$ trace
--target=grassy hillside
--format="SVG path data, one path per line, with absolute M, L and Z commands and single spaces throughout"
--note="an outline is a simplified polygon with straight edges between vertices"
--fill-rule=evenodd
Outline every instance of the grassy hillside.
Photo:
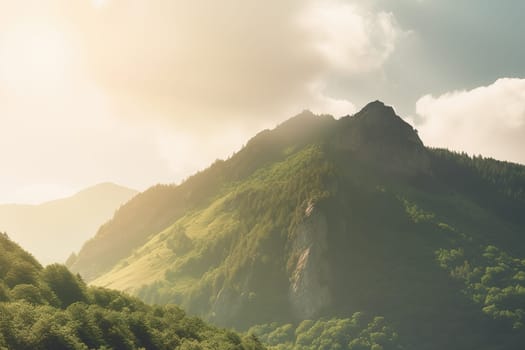
M 368 345 L 350 344 L 345 337 L 339 344 L 343 348 L 397 348 L 396 332 L 408 349 L 513 349 L 525 346 L 524 309 L 525 240 L 523 236 L 525 200 L 525 168 L 519 165 L 425 148 L 414 129 L 381 102 L 373 102 L 355 116 L 340 119 L 303 113 L 273 130 L 260 133 L 232 158 L 220 161 L 178 186 L 153 188 L 124 207 L 80 253 L 72 268 L 91 279 L 94 284 L 128 291 L 149 302 L 182 304 L 189 312 L 220 324 L 246 329 L 251 325 L 266 324 L 263 334 L 271 333 L 288 324 L 297 329 L 281 345 L 285 348 L 302 349 L 297 330 L 302 334 L 301 321 L 325 319 L 314 331 L 349 326 L 355 314 L 376 315 L 366 324 L 354 329 Z M 389 323 L 381 336 L 391 340 L 384 344 L 374 341 L 369 333 L 381 333 L 373 327 L 375 317 L 384 317 Z M 163 201 L 145 200 L 154 193 Z M 102 252 L 115 251 L 110 260 Z
M 213 327 L 194 317 L 189 317 L 177 306 L 149 306 L 138 300 L 122 293 L 101 288 L 87 287 L 79 277 L 72 274 L 62 265 L 54 264 L 44 268 L 4 234 L 0 234 L 0 349 L 36 350 L 139 349 L 213 349 L 260 350 L 264 348 L 254 336 L 243 337 L 233 332 Z
M 47 202 L 37 205 L 24 205 L 10 204 L 0 205 L 0 230 L 12 233 L 12 239 L 21 244 L 43 263 L 64 262 L 73 251 L 78 251 L 86 240 L 91 237 L 98 227 L 109 219 L 118 208 L 136 194 L 135 190 L 109 183 L 104 183 L 86 189 L 70 197 Z

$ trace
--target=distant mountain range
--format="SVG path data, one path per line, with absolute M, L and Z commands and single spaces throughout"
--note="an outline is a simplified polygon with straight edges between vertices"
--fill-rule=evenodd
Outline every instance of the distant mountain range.
M 137 191 L 111 183 L 102 183 L 85 189 L 70 197 L 55 200 L 36 205 L 28 205 L 10 204 L 0 205 L 0 232 L 7 232 L 13 240 L 17 242 L 30 252 L 40 261 L 45 264 L 56 262 L 64 262 L 73 251 L 78 251 L 86 240 L 90 238 L 100 225 L 109 220 L 118 208 L 134 196 Z
M 354 115 L 336 119 L 326 115 L 319 116 L 306 111 L 273 129 L 260 132 L 241 150 L 226 161 L 218 161 L 179 185 L 157 185 L 134 197 L 85 244 L 68 266 L 93 284 L 128 291 L 151 303 L 178 303 L 189 311 L 221 325 L 250 329 L 276 349 L 521 349 L 525 348 L 525 166 L 425 147 L 416 131 L 389 107 L 376 100 Z

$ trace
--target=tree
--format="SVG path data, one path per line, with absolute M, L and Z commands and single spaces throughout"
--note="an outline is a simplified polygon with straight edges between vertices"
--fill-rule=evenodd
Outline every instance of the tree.
M 34 304 L 43 304 L 44 300 L 40 291 L 36 286 L 29 284 L 19 284 L 12 289 L 11 294 L 11 298 L 14 300 L 23 300 L 29 303 Z
M 86 291 L 86 287 L 83 281 L 69 272 L 69 271 L 65 266 L 58 264 L 53 264 L 46 267 L 42 272 L 42 279 L 56 295 L 60 301 L 63 308 L 65 308 L 75 302 L 83 301 L 87 301 Z

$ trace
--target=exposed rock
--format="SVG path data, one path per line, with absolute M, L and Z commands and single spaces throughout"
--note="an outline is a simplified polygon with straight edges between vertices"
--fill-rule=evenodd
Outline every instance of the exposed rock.
M 430 174 L 430 161 L 426 150 L 416 131 L 396 114 L 392 107 L 386 106 L 380 101 L 370 103 L 355 115 L 342 118 L 340 127 L 332 142 L 337 150 L 350 152 L 360 159 L 373 164 L 387 171 L 404 175 L 415 175 L 423 173 Z
M 329 272 L 326 256 L 328 250 L 327 245 L 327 224 L 325 215 L 316 209 L 315 204 L 310 201 L 305 211 L 304 221 L 299 225 L 294 236 L 294 240 L 292 250 L 292 255 L 298 257 L 290 277 L 290 302 L 295 316 L 299 319 L 306 319 L 314 317 L 319 314 L 320 311 L 331 303 L 331 298 L 328 286 Z

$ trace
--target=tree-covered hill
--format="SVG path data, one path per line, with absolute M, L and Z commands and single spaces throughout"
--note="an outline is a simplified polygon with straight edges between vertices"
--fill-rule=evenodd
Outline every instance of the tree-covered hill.
M 297 330 L 287 337 L 285 348 L 304 349 L 297 332 L 304 333 L 303 320 L 322 321 L 313 330 L 330 334 L 340 327 L 351 327 L 354 315 L 372 315 L 368 324 L 354 331 L 362 335 L 365 343 L 352 345 L 343 337 L 339 346 L 355 349 L 375 347 L 396 348 L 398 337 L 407 349 L 518 349 L 525 346 L 525 218 L 525 166 L 424 147 L 414 129 L 397 116 L 392 108 L 375 101 L 355 115 L 338 119 L 304 112 L 272 130 L 258 133 L 244 148 L 227 160 L 219 161 L 177 186 L 157 186 L 138 196 L 119 211 L 80 252 L 70 266 L 94 284 L 127 291 L 149 302 L 181 304 L 190 312 L 220 324 L 244 329 L 260 324 L 259 334 L 266 334 L 290 324 Z M 367 334 L 376 332 L 373 319 L 378 318 L 389 322 L 381 336 L 393 340 L 384 344 L 373 341 Z
M 260 350 L 265 349 L 254 336 L 241 336 L 231 331 L 215 328 L 194 317 L 189 317 L 177 306 L 149 306 L 134 298 L 119 292 L 97 287 L 87 287 L 80 277 L 70 273 L 65 266 L 56 264 L 43 267 L 4 234 L 0 234 L 0 349 L 23 350 L 65 350 L 112 349 L 116 350 L 133 349 L 197 349 Z

